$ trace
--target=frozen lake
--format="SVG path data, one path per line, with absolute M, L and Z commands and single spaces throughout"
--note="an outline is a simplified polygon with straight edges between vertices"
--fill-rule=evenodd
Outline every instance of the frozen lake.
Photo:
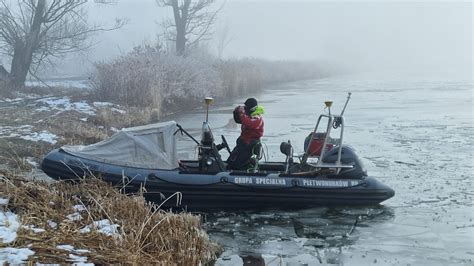
M 218 265 L 238 265 L 246 262 L 255 265 L 293 265 L 338 264 L 361 265 L 375 264 L 384 265 L 472 265 L 474 260 L 473 181 L 473 125 L 472 80 L 447 79 L 437 78 L 358 75 L 297 82 L 269 87 L 262 93 L 256 96 L 265 109 L 265 135 L 263 142 L 267 145 L 271 161 L 283 160 L 284 156 L 279 151 L 279 143 L 291 139 L 296 152 L 302 152 L 304 138 L 312 129 L 318 116 L 323 110 L 324 100 L 334 100 L 332 112 L 340 112 L 350 90 L 353 94 L 345 114 L 346 124 L 345 143 L 353 146 L 363 160 L 370 176 L 376 177 L 396 191 L 395 197 L 379 205 L 356 208 L 331 208 L 319 207 L 302 211 L 224 212 L 206 214 L 205 227 L 212 238 L 224 246 L 225 250 L 217 262 Z M 236 103 L 229 102 L 213 105 L 210 119 L 215 137 L 224 134 L 232 147 L 239 134 L 239 128 L 226 126 Z M 195 135 L 199 135 L 203 112 L 171 117 Z M 222 151 L 224 159 L 228 155 Z

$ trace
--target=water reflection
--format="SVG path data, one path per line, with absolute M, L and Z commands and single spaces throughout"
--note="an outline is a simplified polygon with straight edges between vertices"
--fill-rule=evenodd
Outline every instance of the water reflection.
M 333 208 L 323 207 L 297 211 L 258 211 L 203 213 L 205 228 L 214 239 L 223 245 L 226 251 L 218 262 L 218 265 L 233 265 L 242 263 L 244 265 L 268 265 L 270 260 L 274 262 L 282 260 L 288 263 L 288 259 L 295 258 L 302 254 L 311 255 L 306 258 L 309 263 L 316 262 L 339 263 L 343 255 L 341 248 L 350 246 L 356 243 L 359 237 L 359 229 L 374 226 L 379 223 L 387 222 L 394 217 L 394 211 L 390 208 L 378 205 L 367 207 L 341 207 Z M 240 258 L 232 258 L 232 254 L 238 254 Z M 234 243 L 239 243 L 238 247 Z

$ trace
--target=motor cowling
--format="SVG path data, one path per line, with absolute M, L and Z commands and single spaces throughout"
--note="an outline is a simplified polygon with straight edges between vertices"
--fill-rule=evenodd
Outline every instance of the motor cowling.
M 349 165 L 353 165 L 353 168 L 345 169 L 344 168 L 339 172 L 338 177 L 356 178 L 360 178 L 366 176 L 367 176 L 367 171 L 365 167 L 353 148 L 347 145 L 342 145 L 341 156 L 341 164 Z M 332 150 L 328 151 L 324 154 L 324 158 L 322 159 L 323 163 L 335 163 L 337 160 L 339 147 L 334 147 Z

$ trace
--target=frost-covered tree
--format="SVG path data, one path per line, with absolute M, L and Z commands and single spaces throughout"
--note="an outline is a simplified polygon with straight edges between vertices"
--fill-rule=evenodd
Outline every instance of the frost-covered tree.
M 0 0 L 0 52 L 11 58 L 11 68 L 8 76 L 10 84 L 16 87 L 23 86 L 28 73 L 33 74 L 43 62 L 51 62 L 52 58 L 63 56 L 70 53 L 86 49 L 90 44 L 86 42 L 91 33 L 99 31 L 116 29 L 123 25 L 124 21 L 116 20 L 116 25 L 106 30 L 97 25 L 91 25 L 87 23 L 85 7 L 88 0 Z
M 166 20 L 163 22 L 168 40 L 174 42 L 176 46 L 176 51 L 177 55 L 184 55 L 187 48 L 199 42 L 199 41 L 208 40 L 211 33 L 210 29 L 214 23 L 217 15 L 220 9 L 214 10 L 212 6 L 216 0 L 157 0 L 157 3 L 161 6 L 167 6 L 172 8 L 174 20 Z

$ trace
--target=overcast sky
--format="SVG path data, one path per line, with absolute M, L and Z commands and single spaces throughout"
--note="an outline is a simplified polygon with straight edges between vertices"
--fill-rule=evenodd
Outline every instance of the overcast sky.
M 463 71 L 472 75 L 472 65 L 473 7 L 471 2 L 439 1 L 340 1 L 240 0 L 227 0 L 220 13 L 216 25 L 217 30 L 227 25 L 232 40 L 222 54 L 227 58 L 252 57 L 282 60 L 286 59 L 307 60 L 317 59 L 344 65 L 362 70 L 384 69 L 411 70 L 431 69 L 443 71 Z M 171 9 L 157 6 L 154 0 L 144 1 L 119 0 L 115 5 L 103 5 L 91 4 L 90 19 L 105 23 L 110 22 L 114 17 L 129 18 L 129 23 L 118 31 L 99 34 L 97 45 L 88 57 L 87 62 L 111 58 L 128 51 L 134 46 L 144 42 L 153 43 L 160 30 L 160 22 L 163 18 L 171 15 Z M 224 3 L 218 0 L 217 7 Z M 211 51 L 216 52 L 211 43 Z
M 225 55 L 230 56 L 255 56 L 274 59 L 323 59 L 365 68 L 393 67 L 394 68 L 413 67 L 448 68 L 470 68 L 472 63 L 472 37 L 473 33 L 472 14 L 472 4 L 468 2 L 461 3 L 443 2 L 390 2 L 384 1 L 370 2 L 354 1 L 350 2 L 294 1 L 266 1 L 256 2 L 228 1 L 220 19 L 228 24 L 234 40 L 228 46 Z

